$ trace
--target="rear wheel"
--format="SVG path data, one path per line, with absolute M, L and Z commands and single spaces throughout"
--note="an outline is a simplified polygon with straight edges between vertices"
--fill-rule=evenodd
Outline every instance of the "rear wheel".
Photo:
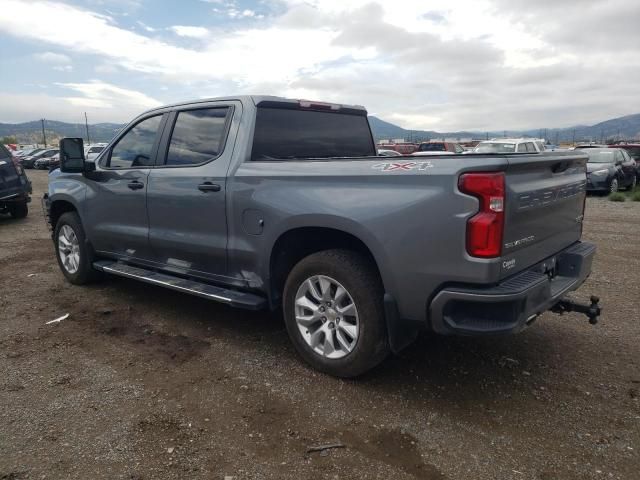
M 94 256 L 91 246 L 88 243 L 79 216 L 74 212 L 67 212 L 62 215 L 56 223 L 54 234 L 54 241 L 58 263 L 62 272 L 71 283 L 78 285 L 89 283 L 98 280 L 102 277 L 101 272 L 99 272 L 92 267 Z
M 285 285 L 283 304 L 286 328 L 297 351 L 310 365 L 323 372 L 340 377 L 353 377 L 361 374 L 377 365 L 388 355 L 389 349 L 383 311 L 383 288 L 376 270 L 367 258 L 356 252 L 345 250 L 327 250 L 310 255 L 299 262 L 291 271 Z
M 28 214 L 28 206 L 26 202 L 21 203 L 17 203 L 10 205 L 9 210 L 10 215 L 15 219 L 20 219 L 25 218 Z
M 610 193 L 616 193 L 619 189 L 619 184 L 617 179 L 615 178 L 613 178 L 610 183 L 609 189 Z

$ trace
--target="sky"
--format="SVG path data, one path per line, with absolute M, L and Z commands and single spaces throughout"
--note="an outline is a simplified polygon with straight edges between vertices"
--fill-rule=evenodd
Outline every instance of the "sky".
M 614 117 L 640 112 L 640 1 L 634 0 L 227 0 L 124 0 L 46 1 L 0 0 L 0 122 L 20 122 L 43 118 L 81 123 L 86 111 L 90 122 L 127 122 L 136 115 L 155 106 L 186 100 L 241 94 L 265 94 L 366 106 L 370 114 L 407 128 L 443 131 L 471 130 L 475 131 L 588 125 Z

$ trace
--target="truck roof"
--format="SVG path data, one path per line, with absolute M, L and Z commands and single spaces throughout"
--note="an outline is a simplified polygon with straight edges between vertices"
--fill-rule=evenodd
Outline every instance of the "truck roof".
M 217 101 L 227 101 L 236 100 L 245 103 L 252 103 L 257 106 L 266 103 L 274 105 L 278 104 L 287 105 L 297 105 L 303 107 L 314 109 L 314 107 L 322 107 L 328 110 L 347 110 L 357 114 L 366 115 L 367 112 L 364 106 L 331 103 L 301 99 L 294 99 L 282 97 L 265 95 L 238 95 L 234 96 L 228 96 L 198 99 L 180 102 L 164 105 L 145 111 L 144 113 L 152 112 L 157 110 L 198 104 Z

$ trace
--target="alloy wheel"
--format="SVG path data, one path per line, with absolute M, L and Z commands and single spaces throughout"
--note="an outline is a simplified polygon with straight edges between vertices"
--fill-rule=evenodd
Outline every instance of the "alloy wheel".
M 359 319 L 357 310 L 354 300 L 344 286 L 332 278 L 324 275 L 315 275 L 305 280 L 298 289 L 295 298 L 295 311 L 296 323 L 303 338 L 309 347 L 317 354 L 326 358 L 335 359 L 342 358 L 352 352 L 357 342 L 359 333 Z
M 78 237 L 73 229 L 68 225 L 62 225 L 58 234 L 58 250 L 61 262 L 66 271 L 70 274 L 74 274 L 78 271 L 80 264 L 80 249 Z

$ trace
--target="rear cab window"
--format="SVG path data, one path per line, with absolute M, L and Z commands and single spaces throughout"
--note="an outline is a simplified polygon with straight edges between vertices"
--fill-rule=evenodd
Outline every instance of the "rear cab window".
M 339 157 L 353 157 L 376 156 L 376 149 L 365 112 L 361 114 L 302 109 L 288 107 L 258 106 L 251 157 L 253 161 L 285 160 L 290 159 L 315 159 Z

